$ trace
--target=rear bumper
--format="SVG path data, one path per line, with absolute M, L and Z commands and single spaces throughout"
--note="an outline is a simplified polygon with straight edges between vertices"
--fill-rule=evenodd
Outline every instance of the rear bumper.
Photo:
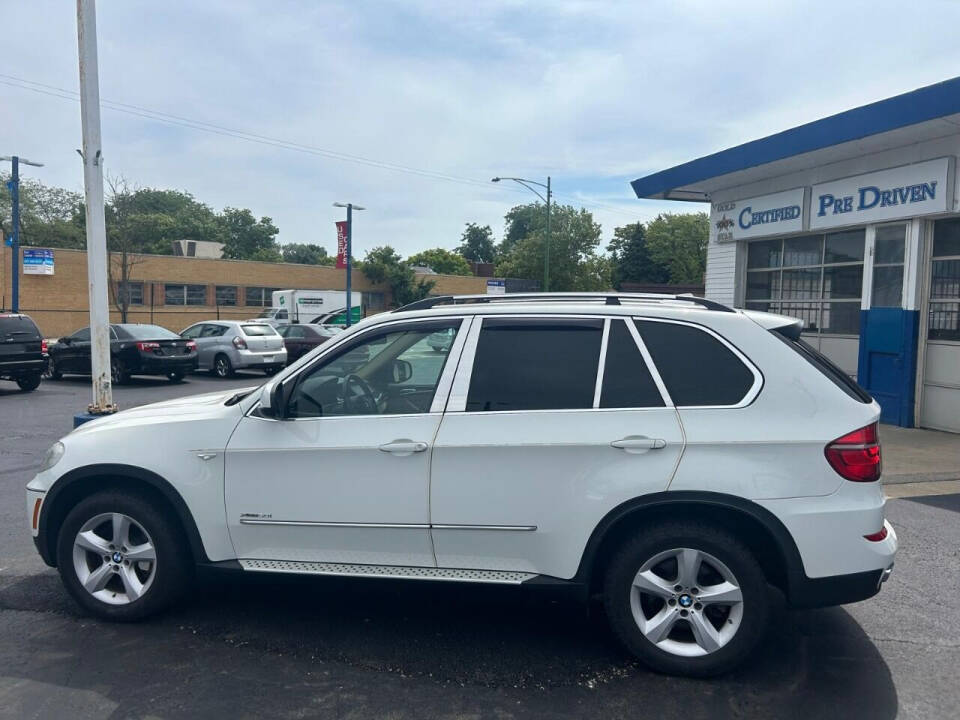
M 25 360 L 16 360 L 0 361 L 0 377 L 18 377 L 35 374 L 38 372 L 42 372 L 46 364 L 46 360 L 42 358 L 37 359 Z
M 892 572 L 893 566 L 892 561 L 890 566 L 884 569 L 822 578 L 794 577 L 789 584 L 788 600 L 791 606 L 797 608 L 813 608 L 840 605 L 856 602 L 870 598 L 877 594 Z
M 161 375 L 173 372 L 183 372 L 185 373 L 197 368 L 198 364 L 198 357 L 195 355 L 191 357 L 177 356 L 141 356 L 139 366 L 139 368 L 131 369 L 131 373 L 150 374 L 159 374 Z
M 254 352 L 247 350 L 241 350 L 236 353 L 236 360 L 230 358 L 235 368 L 256 368 L 283 367 L 287 361 L 287 350 L 284 348 L 275 351 L 263 352 Z

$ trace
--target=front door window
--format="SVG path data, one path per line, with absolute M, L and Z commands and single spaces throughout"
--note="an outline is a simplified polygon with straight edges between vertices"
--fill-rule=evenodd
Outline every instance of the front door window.
M 298 380 L 288 402 L 286 417 L 293 418 L 368 415 L 390 415 L 429 412 L 437 386 L 446 363 L 452 343 L 440 348 L 430 345 L 429 338 L 440 330 L 456 334 L 461 319 L 407 324 L 366 333 L 334 356 L 304 373 Z

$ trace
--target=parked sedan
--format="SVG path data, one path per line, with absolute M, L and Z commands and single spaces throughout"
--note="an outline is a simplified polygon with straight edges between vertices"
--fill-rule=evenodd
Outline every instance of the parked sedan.
M 130 324 L 111 324 L 110 329 L 111 375 L 113 384 L 124 384 L 134 375 L 154 375 L 165 376 L 173 382 L 181 381 L 186 373 L 196 368 L 198 356 L 196 343 L 185 340 L 173 332 L 156 325 Z M 66 374 L 91 374 L 91 350 L 90 329 L 87 327 L 59 340 L 49 348 L 49 373 L 51 378 L 57 380 Z
M 343 328 L 312 324 L 283 325 L 277 329 L 279 334 L 283 337 L 288 356 L 288 365 L 336 335 Z
M 190 326 L 181 332 L 180 336 L 196 343 L 199 354 L 198 367 L 222 378 L 231 377 L 237 369 L 258 369 L 270 376 L 287 364 L 287 353 L 283 339 L 273 327 L 264 323 L 232 321 L 205 321 Z

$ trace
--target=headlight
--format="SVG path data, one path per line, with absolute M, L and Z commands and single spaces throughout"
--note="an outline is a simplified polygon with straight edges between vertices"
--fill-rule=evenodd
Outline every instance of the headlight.
M 48 470 L 56 465 L 63 456 L 65 449 L 63 443 L 58 441 L 49 448 L 44 455 L 39 470 L 41 472 Z

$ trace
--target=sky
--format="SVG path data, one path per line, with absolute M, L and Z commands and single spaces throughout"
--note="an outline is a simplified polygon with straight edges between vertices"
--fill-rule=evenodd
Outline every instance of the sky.
M 431 247 L 455 248 L 467 221 L 490 225 L 499 240 L 509 207 L 537 198 L 516 184 L 488 182 L 494 176 L 517 176 L 543 181 L 550 175 L 557 202 L 586 207 L 603 226 L 605 242 L 617 226 L 651 219 L 659 213 L 708 210 L 703 204 L 646 201 L 635 198 L 628 181 L 683 162 L 844 110 L 953 77 L 960 72 L 960 2 L 928 0 L 924 2 L 655 0 L 595 2 L 580 0 L 403 0 L 399 2 L 312 0 L 101 0 L 97 4 L 103 145 L 106 171 L 137 186 L 185 190 L 214 208 L 246 207 L 275 221 L 281 242 L 316 243 L 335 250 L 334 222 L 344 215 L 332 202 L 351 202 L 368 208 L 354 217 L 354 255 L 387 243 L 406 255 Z M 0 155 L 17 154 L 46 164 L 43 168 L 24 168 L 23 175 L 82 192 L 81 138 L 75 4 L 67 0 L 0 0 L 3 60 L 0 64 Z

